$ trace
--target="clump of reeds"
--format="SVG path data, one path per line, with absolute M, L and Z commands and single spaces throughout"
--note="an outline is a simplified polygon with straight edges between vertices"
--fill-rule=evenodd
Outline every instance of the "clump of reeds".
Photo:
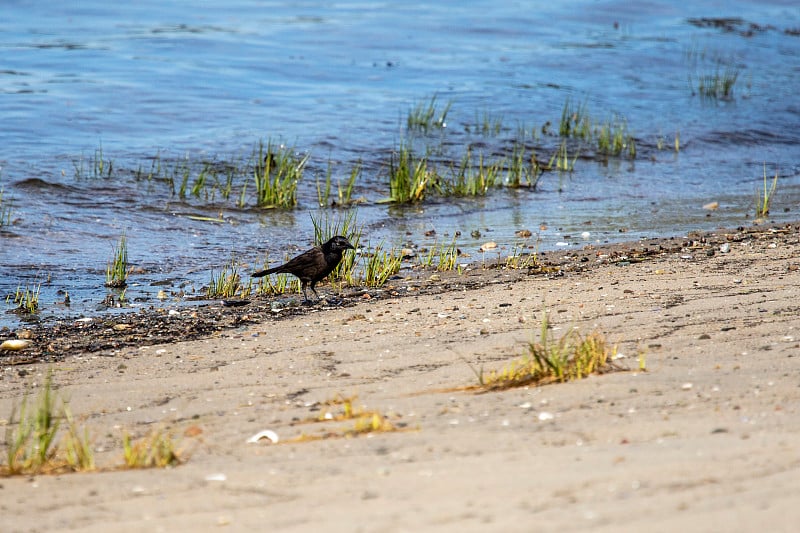
M 516 269 L 523 269 L 533 267 L 539 265 L 538 256 L 537 252 L 525 253 L 526 247 L 525 242 L 520 243 L 515 243 L 510 254 L 506 257 L 505 264 L 505 268 Z
M 40 284 L 31 290 L 27 285 L 23 288 L 18 286 L 13 297 L 13 303 L 17 305 L 17 312 L 21 313 L 34 314 L 39 310 L 39 297 L 41 286 Z M 10 294 L 7 298 L 7 302 L 11 298 Z
M 482 370 L 476 373 L 481 387 L 488 390 L 505 389 L 515 387 L 567 381 L 585 378 L 593 373 L 603 373 L 614 369 L 611 362 L 616 352 L 616 347 L 610 346 L 603 335 L 595 331 L 584 336 L 575 329 L 570 329 L 560 338 L 554 339 L 548 330 L 549 326 L 548 313 L 544 312 L 539 339 L 531 341 L 524 356 L 511 362 L 501 369 L 484 374 Z
M 48 373 L 41 391 L 35 405 L 31 407 L 27 391 L 22 400 L 18 414 L 13 407 L 6 430 L 5 440 L 6 452 L 6 464 L 0 466 L 0 475 L 16 475 L 60 472 L 65 470 L 82 471 L 94 469 L 94 462 L 87 431 L 81 431 L 63 400 L 61 409 L 58 408 L 58 400 L 52 389 L 52 374 Z M 60 444 L 57 435 L 64 418 L 67 422 L 66 456 L 59 456 Z
M 219 273 L 215 275 L 214 271 L 212 270 L 209 284 L 206 289 L 206 295 L 209 299 L 222 298 L 231 298 L 236 296 L 245 297 L 249 296 L 252 291 L 252 278 L 247 284 L 243 284 L 239 272 L 239 265 L 233 257 L 227 264 L 222 267 Z
M 527 149 L 524 143 L 520 142 L 515 142 L 513 146 L 508 166 L 507 174 L 506 185 L 513 188 L 528 187 L 535 188 L 541 175 L 542 170 L 537 160 L 535 152 L 531 151 L 529 158 L 527 155 Z
M 770 185 L 768 185 L 768 181 L 766 169 L 766 164 L 764 164 L 763 187 L 763 191 L 756 189 L 755 202 L 755 208 L 756 218 L 762 218 L 769 214 L 772 201 L 777 187 L 778 177 L 778 173 L 777 169 Z
M 426 268 L 436 268 L 437 271 L 444 272 L 460 269 L 457 260 L 460 253 L 456 243 L 456 236 L 449 244 L 438 245 L 436 242 L 424 253 L 420 254 L 418 261 L 420 266 Z
M 413 203 L 422 201 L 425 197 L 428 187 L 437 183 L 438 176 L 434 167 L 429 165 L 428 158 L 424 157 L 419 158 L 414 155 L 410 147 L 402 142 L 399 149 L 391 154 L 389 166 L 389 186 L 390 192 L 389 201 L 397 203 Z
M 396 249 L 385 250 L 383 242 L 373 249 L 367 246 L 368 252 L 362 254 L 364 264 L 363 267 L 363 283 L 368 287 L 379 287 L 385 284 L 388 279 L 399 271 L 402 263 L 402 258 Z
M 418 102 L 413 109 L 409 111 L 407 118 L 407 127 L 409 131 L 420 131 L 424 133 L 434 129 L 442 129 L 446 127 L 446 117 L 452 105 L 451 101 L 447 102 L 441 111 L 437 109 L 437 95 L 433 95 L 430 100 Z
M 124 466 L 129 469 L 152 468 L 164 468 L 179 465 L 182 461 L 181 454 L 173 437 L 163 430 L 158 429 L 134 443 L 129 434 L 123 433 L 123 452 Z
M 106 273 L 106 279 L 105 286 L 115 288 L 121 288 L 127 286 L 127 279 L 129 272 L 127 242 L 124 233 L 118 243 L 113 249 L 112 258 L 107 264 Z
M 559 125 L 559 135 L 563 137 L 573 137 L 585 140 L 591 139 L 591 119 L 587 111 L 587 103 L 574 106 L 568 96 L 562 109 L 562 113 Z
M 332 184 L 332 164 L 329 162 L 324 186 L 318 180 L 317 185 L 318 203 L 320 207 L 325 207 L 329 205 L 335 207 L 346 207 L 358 202 L 352 198 L 354 186 L 357 180 L 359 180 L 362 174 L 362 161 L 358 160 L 352 167 L 347 180 L 343 186 L 340 180 L 337 183 L 337 195 L 335 199 L 331 200 Z
M 563 140 L 558 150 L 554 153 L 549 162 L 547 168 L 550 170 L 557 170 L 560 172 L 574 172 L 574 166 L 579 154 L 577 151 L 572 159 L 569 158 L 567 144 L 566 140 Z
M 261 144 L 258 150 L 253 172 L 255 185 L 256 205 L 260 207 L 271 208 L 291 208 L 297 205 L 297 186 L 309 157 L 308 154 L 298 160 L 291 149 L 274 145 L 270 141 L 265 147 Z
M 451 167 L 451 173 L 449 179 L 441 179 L 441 188 L 444 195 L 449 196 L 482 196 L 501 182 L 500 174 L 502 163 L 485 164 L 483 153 L 479 155 L 477 165 L 472 164 L 472 151 L 468 148 L 466 153 L 458 167 Z
M 723 68 L 719 62 L 713 72 L 699 75 L 697 81 L 697 93 L 706 98 L 723 99 L 731 99 L 734 95 L 734 88 L 738 79 L 740 72 L 738 68 L 729 66 Z
M 77 161 L 73 161 L 74 174 L 76 179 L 81 179 L 89 177 L 94 178 L 111 177 L 113 170 L 113 163 L 110 159 L 105 161 L 102 146 L 100 147 L 94 150 L 93 156 L 90 162 L 91 167 L 87 170 L 83 156 Z
M 625 153 L 633 160 L 636 155 L 636 147 L 634 138 L 628 131 L 626 122 L 615 117 L 613 120 L 609 120 L 598 127 L 597 136 L 597 149 L 598 153 L 609 156 L 619 156 Z
M 502 116 L 496 116 L 485 110 L 480 117 L 477 112 L 473 126 L 468 124 L 465 127 L 467 133 L 474 133 L 489 137 L 499 135 L 502 129 Z

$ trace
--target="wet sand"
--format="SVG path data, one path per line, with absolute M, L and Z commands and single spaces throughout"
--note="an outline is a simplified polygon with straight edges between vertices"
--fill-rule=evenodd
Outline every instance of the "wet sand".
M 40 383 L 52 367 L 54 384 L 92 433 L 99 466 L 119 465 L 123 429 L 138 437 L 159 426 L 170 430 L 187 450 L 184 465 L 167 469 L 6 478 L 0 480 L 0 528 L 4 531 L 208 531 L 212 530 L 349 531 L 678 531 L 793 531 L 800 522 L 800 456 L 796 450 L 800 437 L 800 230 L 792 225 L 756 231 L 737 231 L 618 247 L 549 254 L 548 261 L 575 266 L 533 275 L 516 271 L 479 271 L 437 283 L 447 290 L 407 291 L 404 297 L 360 299 L 332 309 L 312 309 L 278 320 L 248 317 L 204 337 L 158 344 L 132 342 L 94 351 L 73 348 L 48 362 L 2 366 L 0 417 L 7 417 L 27 386 Z M 539 329 L 544 308 L 550 311 L 555 336 L 574 326 L 585 332 L 596 330 L 618 345 L 620 365 L 629 369 L 574 382 L 480 394 L 456 389 L 476 384 L 475 368 L 494 369 L 520 354 Z M 357 396 L 354 407 L 382 412 L 400 431 L 341 438 L 353 421 L 303 423 L 340 409 L 323 403 L 339 396 Z M 281 443 L 246 443 L 249 437 L 266 428 L 279 434 Z M 328 437 L 308 442 L 286 442 L 302 434 Z

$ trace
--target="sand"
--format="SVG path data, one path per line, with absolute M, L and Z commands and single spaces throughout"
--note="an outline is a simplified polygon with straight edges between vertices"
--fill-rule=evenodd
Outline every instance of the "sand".
M 7 417 L 29 384 L 40 384 L 52 367 L 54 385 L 93 435 L 98 465 L 120 465 L 122 430 L 139 437 L 160 426 L 170 431 L 184 449 L 185 464 L 172 468 L 0 478 L 0 531 L 576 531 L 796 531 L 800 522 L 800 320 L 800 246 L 796 227 L 790 231 L 731 241 L 729 253 L 684 249 L 641 262 L 601 265 L 587 272 L 556 276 L 504 277 L 502 271 L 484 288 L 380 300 L 242 327 L 204 339 L 70 356 L 57 363 L 4 367 L 0 384 L 0 417 Z M 585 332 L 597 330 L 618 346 L 618 364 L 628 369 L 573 382 L 479 394 L 458 388 L 477 384 L 474 369 L 495 369 L 524 352 L 526 342 L 538 333 L 544 309 L 549 310 L 555 337 L 574 326 Z M 357 395 L 354 408 L 379 411 L 401 431 L 341 437 L 354 422 L 301 423 L 342 409 L 324 402 Z M 250 436 L 268 428 L 282 438 L 279 444 L 246 442 Z M 328 435 L 322 440 L 287 442 L 300 435 Z

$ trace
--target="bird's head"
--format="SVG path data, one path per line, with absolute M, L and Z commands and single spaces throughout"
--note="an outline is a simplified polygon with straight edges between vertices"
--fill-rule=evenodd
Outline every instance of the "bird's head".
M 345 237 L 341 236 L 335 236 L 326 242 L 323 246 L 323 248 L 333 251 L 343 251 L 349 249 L 356 249 Z

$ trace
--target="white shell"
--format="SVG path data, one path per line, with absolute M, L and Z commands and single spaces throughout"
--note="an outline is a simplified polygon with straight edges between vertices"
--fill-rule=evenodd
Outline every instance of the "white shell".
M 33 342 L 29 340 L 11 339 L 13 340 L 6 340 L 0 344 L 0 350 L 17 351 L 23 350 L 29 346 Z
M 271 430 L 263 430 L 250 437 L 247 441 L 249 443 L 258 443 L 262 439 L 268 439 L 272 443 L 278 443 L 279 439 L 278 434 Z

